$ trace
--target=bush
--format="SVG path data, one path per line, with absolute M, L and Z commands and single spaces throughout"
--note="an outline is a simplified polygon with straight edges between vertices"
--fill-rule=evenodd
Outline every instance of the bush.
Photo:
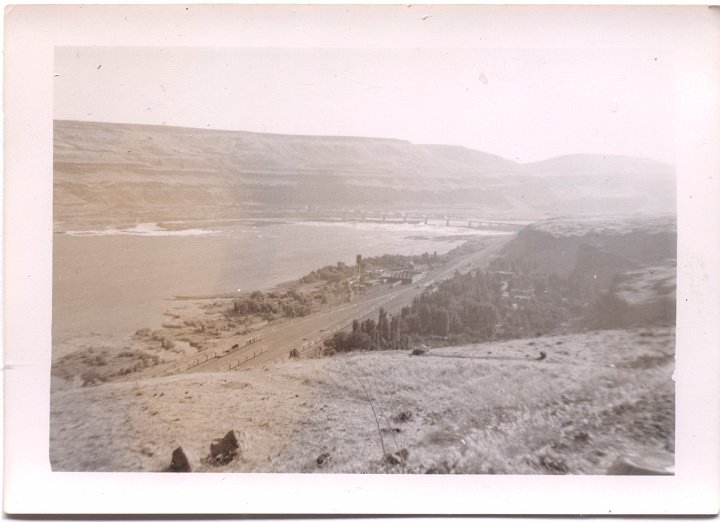
M 374 345 L 371 337 L 363 332 L 357 331 L 352 333 L 338 332 L 324 342 L 326 349 L 324 353 L 331 355 L 335 353 L 339 353 L 362 350 L 368 350 L 373 349 Z
M 250 296 L 241 298 L 234 301 L 233 306 L 234 312 L 239 315 L 265 314 L 277 312 L 272 302 L 266 302 L 264 296 L 261 292 L 254 292 Z

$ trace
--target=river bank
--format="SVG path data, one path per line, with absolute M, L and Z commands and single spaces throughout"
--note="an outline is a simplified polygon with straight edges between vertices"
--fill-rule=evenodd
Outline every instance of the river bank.
M 184 223 L 182 231 L 195 230 L 193 235 L 168 234 L 168 229 L 148 226 L 115 227 L 111 230 L 82 231 L 82 235 L 55 234 L 53 249 L 53 345 L 92 334 L 107 336 L 125 335 L 143 327 L 158 328 L 164 321 L 169 299 L 183 295 L 214 295 L 228 292 L 268 289 L 282 282 L 294 280 L 319 267 L 339 262 L 354 263 L 356 255 L 406 254 L 410 255 L 436 251 L 441 254 L 462 243 L 465 238 L 503 233 L 439 226 L 344 223 L 274 222 L 265 221 L 256 223 Z
M 359 280 L 350 281 L 356 270 L 342 263 L 327 266 L 322 270 L 317 266 L 304 277 L 276 284 L 263 292 L 257 289 L 192 296 L 178 296 L 160 301 L 163 306 L 162 313 L 153 323 L 153 316 L 145 315 L 137 328 L 113 333 L 91 332 L 65 339 L 56 339 L 53 350 L 53 374 L 57 381 L 55 388 L 92 385 L 136 375 L 140 372 L 162 375 L 173 373 L 172 369 L 179 364 L 184 369 L 210 359 L 241 351 L 246 360 L 280 343 L 289 347 L 282 354 L 293 348 L 301 348 L 321 331 L 376 310 L 396 294 L 391 285 L 361 284 Z M 369 275 L 402 259 L 409 262 L 413 257 L 385 256 L 378 258 L 365 258 Z M 487 257 L 506 241 L 506 235 L 482 236 L 479 256 Z M 430 255 L 415 256 L 416 261 L 437 258 L 437 271 L 452 260 L 436 250 Z M 433 246 L 442 248 L 457 243 L 458 235 L 447 241 L 432 241 Z M 268 339 L 250 351 L 242 349 L 269 333 Z M 421 287 L 412 285 L 412 294 L 421 292 Z M 409 304 L 409 295 L 397 302 Z M 296 319 L 308 315 L 311 322 Z M 157 367 L 166 369 L 158 373 L 153 370 Z M 122 322 L 124 316 L 114 318 Z M 280 326 L 282 331 L 273 334 Z

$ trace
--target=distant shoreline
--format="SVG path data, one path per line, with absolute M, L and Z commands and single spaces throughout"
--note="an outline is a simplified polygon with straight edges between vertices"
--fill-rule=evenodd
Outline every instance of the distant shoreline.
M 54 234 L 64 234 L 77 236 L 124 235 L 162 235 L 199 235 L 217 232 L 205 229 L 215 227 L 222 228 L 233 225 L 244 224 L 255 227 L 296 223 L 361 224 L 384 226 L 396 225 L 446 227 L 455 229 L 505 231 L 517 231 L 534 220 L 497 220 L 489 218 L 469 220 L 463 217 L 429 217 L 427 221 L 416 219 L 405 219 L 394 217 L 384 219 L 377 217 L 363 219 L 359 217 L 319 217 L 311 215 L 289 213 L 283 216 L 270 215 L 251 217 L 192 219 L 183 220 L 165 219 L 138 221 L 121 220 L 111 223 L 89 222 L 84 225 L 78 224 L 55 224 Z M 197 230 L 197 226 L 204 227 Z

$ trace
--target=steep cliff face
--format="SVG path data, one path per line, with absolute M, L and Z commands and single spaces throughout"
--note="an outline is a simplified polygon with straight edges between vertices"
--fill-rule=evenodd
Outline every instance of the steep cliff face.
M 675 302 L 677 241 L 676 220 L 674 215 L 652 216 L 628 216 L 616 218 L 558 218 L 534 223 L 521 230 L 513 240 L 506 245 L 504 253 L 511 260 L 524 263 L 540 271 L 566 280 L 580 293 L 595 304 L 588 309 L 586 320 L 588 325 L 596 327 L 620 327 L 632 324 L 674 324 Z
M 441 145 L 419 145 L 400 140 L 373 138 L 281 135 L 126 124 L 56 121 L 54 125 L 54 167 L 55 217 L 57 223 L 90 221 L 111 223 L 129 218 L 151 220 L 232 216 L 241 211 L 275 208 L 291 209 L 304 207 L 388 209 L 471 209 L 493 217 L 535 218 L 560 212 L 573 213 L 639 211 L 675 211 L 674 168 L 661 163 L 635 158 L 584 155 L 568 156 L 533 164 L 519 164 L 498 156 L 461 147 Z
M 511 259 L 530 262 L 546 272 L 564 276 L 588 273 L 598 274 L 645 266 L 676 258 L 676 217 L 670 214 L 654 216 L 627 216 L 615 218 L 596 217 L 588 218 L 555 218 L 531 224 L 518 232 L 517 237 L 506 246 L 505 252 Z

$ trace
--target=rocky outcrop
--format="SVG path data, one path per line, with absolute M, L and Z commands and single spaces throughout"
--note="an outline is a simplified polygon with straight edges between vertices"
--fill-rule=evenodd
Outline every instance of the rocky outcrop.
M 182 447 L 177 447 L 172 454 L 171 461 L 168 467 L 163 470 L 166 472 L 191 472 L 191 468 L 188 459 L 183 450 Z
M 210 447 L 210 455 L 208 459 L 209 463 L 216 465 L 225 465 L 235 459 L 239 454 L 239 442 L 234 430 L 230 430 L 223 438 L 212 440 Z

